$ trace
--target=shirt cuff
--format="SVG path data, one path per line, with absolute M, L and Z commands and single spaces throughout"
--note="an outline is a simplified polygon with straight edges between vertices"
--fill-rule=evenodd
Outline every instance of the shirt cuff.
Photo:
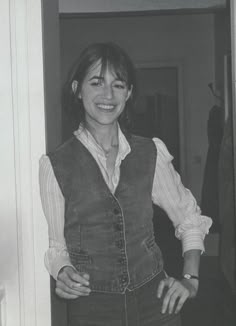
M 69 255 L 65 254 L 61 255 L 50 255 L 50 253 L 46 253 L 45 255 L 45 259 L 44 260 L 46 268 L 51 276 L 56 280 L 57 280 L 59 271 L 64 267 L 67 266 L 74 268 L 70 261 Z
M 198 229 L 192 229 L 183 233 L 181 238 L 182 246 L 182 253 L 184 254 L 186 251 L 191 250 L 201 250 L 202 254 L 205 251 L 204 242 L 205 235 Z

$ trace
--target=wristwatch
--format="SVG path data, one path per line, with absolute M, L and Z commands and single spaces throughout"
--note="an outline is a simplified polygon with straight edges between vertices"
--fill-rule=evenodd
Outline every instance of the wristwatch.
M 187 280 L 191 279 L 195 279 L 199 280 L 199 277 L 197 276 L 186 273 L 186 274 L 183 275 L 184 280 L 185 279 L 189 279 Z

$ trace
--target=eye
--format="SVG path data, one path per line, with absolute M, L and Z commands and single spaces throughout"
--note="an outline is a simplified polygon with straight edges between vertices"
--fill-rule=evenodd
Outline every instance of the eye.
M 93 86 L 97 87 L 102 85 L 102 83 L 103 85 L 102 80 L 98 79 L 95 79 L 91 81 L 90 84 L 92 86 Z
M 118 89 L 125 89 L 126 88 L 126 84 L 122 82 L 116 82 L 113 87 L 117 88 Z

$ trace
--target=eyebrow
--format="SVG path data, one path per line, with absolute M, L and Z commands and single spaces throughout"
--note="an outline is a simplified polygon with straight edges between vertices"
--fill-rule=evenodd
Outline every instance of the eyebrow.
M 93 76 L 89 79 L 89 81 L 93 79 L 97 79 L 102 80 L 105 78 L 101 76 L 95 76 L 97 75 Z
M 97 75 L 93 76 L 88 80 L 90 81 L 94 79 L 103 80 L 104 80 L 104 77 L 102 76 L 95 76 Z M 119 78 L 115 78 L 115 81 L 118 81 L 126 83 L 125 80 Z

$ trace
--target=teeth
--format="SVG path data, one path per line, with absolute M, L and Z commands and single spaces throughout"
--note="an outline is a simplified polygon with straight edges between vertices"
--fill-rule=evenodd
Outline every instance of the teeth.
M 114 108 L 114 105 L 99 104 L 97 106 L 102 109 L 109 110 Z

